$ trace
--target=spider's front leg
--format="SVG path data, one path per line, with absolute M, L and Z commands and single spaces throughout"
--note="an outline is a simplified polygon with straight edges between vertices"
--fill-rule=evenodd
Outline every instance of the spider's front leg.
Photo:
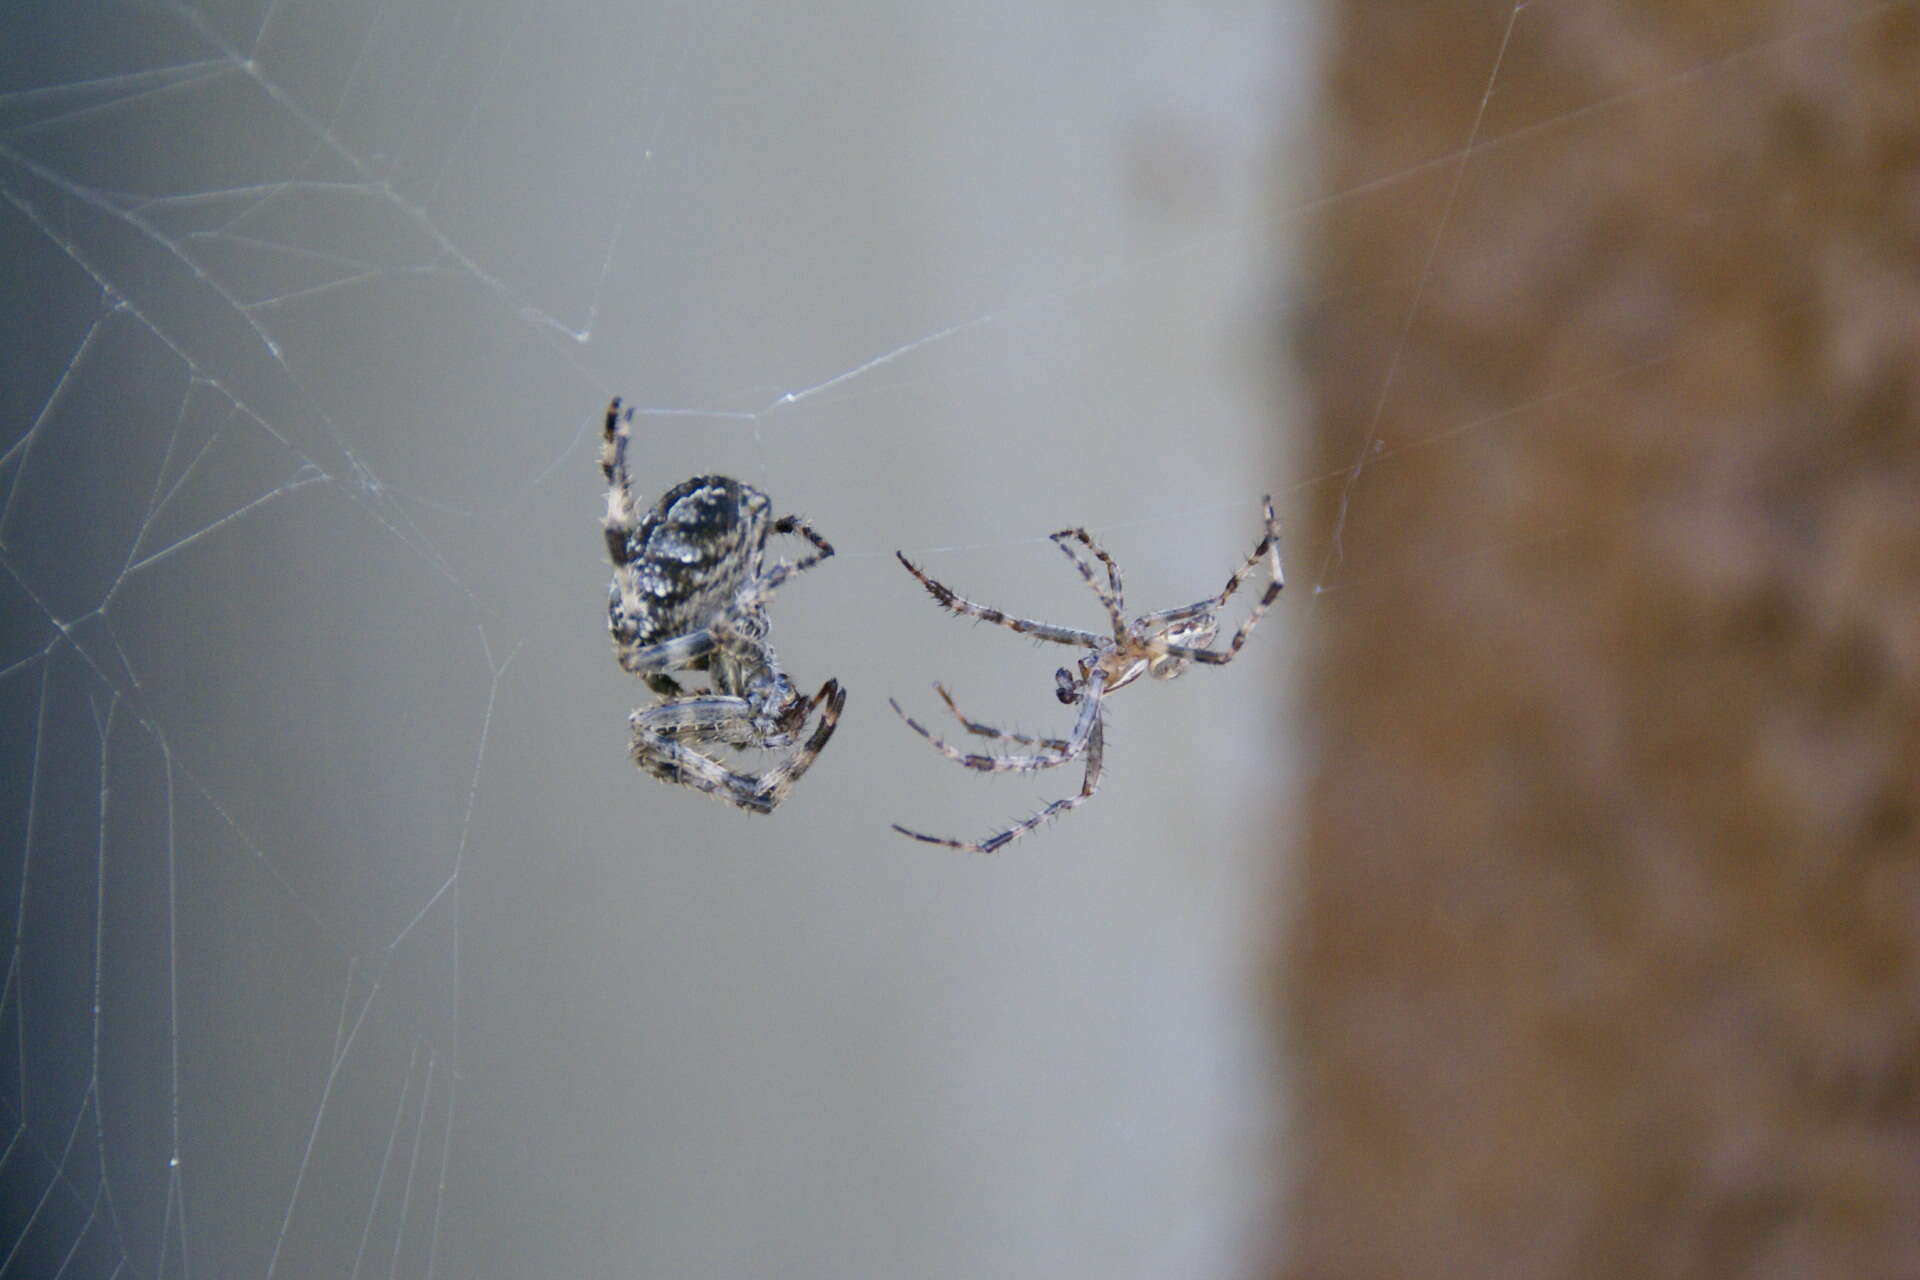
M 633 410 L 623 410 L 620 397 L 613 397 L 606 412 L 600 470 L 608 487 L 602 533 L 614 572 L 608 602 L 609 625 L 616 643 L 623 651 L 634 644 L 646 609 L 640 571 L 635 561 L 634 537 L 640 520 L 633 499 L 625 461 Z
M 831 544 L 813 528 L 809 522 L 797 515 L 789 515 L 780 518 L 771 525 L 769 532 L 773 534 L 786 534 L 802 537 L 815 548 L 814 554 L 792 563 L 788 572 L 797 574 L 833 556 L 835 551 Z
M 1096 667 L 1088 676 L 1079 700 L 1082 707 L 1072 732 L 1058 753 L 995 756 L 967 754 L 941 741 L 894 706 L 906 722 L 950 758 L 965 765 L 988 772 L 1031 771 L 1057 766 L 1084 755 L 1088 764 L 1079 794 L 1052 802 L 1036 814 L 984 840 L 970 842 L 931 835 L 895 823 L 892 829 L 918 841 L 977 853 L 991 853 L 1055 817 L 1087 801 L 1097 791 L 1102 774 L 1103 732 L 1101 713 L 1105 675 Z M 962 716 L 962 723 L 973 726 Z M 1049 748 L 1052 741 L 1042 740 Z
M 806 708 L 798 718 L 796 729 L 818 710 L 819 720 L 813 732 L 797 751 L 779 766 L 762 776 L 760 787 L 766 796 L 769 810 L 780 802 L 807 771 L 833 735 L 847 695 L 837 680 L 829 678 L 811 699 L 806 700 Z
M 633 414 L 631 408 L 623 410 L 621 397 L 614 396 L 606 410 L 601 457 L 601 471 L 608 488 L 608 504 L 604 522 L 607 533 L 610 555 L 616 565 L 627 564 L 626 537 L 635 528 L 637 521 L 625 459 Z
M 1072 733 L 1065 740 L 1041 738 L 1009 733 L 970 721 L 961 715 L 944 689 L 940 689 L 941 696 L 968 730 L 981 736 L 1041 746 L 1043 750 L 1030 754 L 987 754 L 966 752 L 940 738 L 904 711 L 896 700 L 889 699 L 889 704 L 907 725 L 952 761 L 983 772 L 1030 772 L 1062 765 L 1076 758 L 1085 750 L 1099 713 L 1099 685 L 1097 676 L 1090 684 L 1091 694 L 1085 698 Z
M 704 627 L 653 645 L 641 646 L 623 642 L 617 634 L 615 638 L 617 657 L 620 666 L 629 673 L 646 677 L 650 686 L 661 691 L 655 677 L 665 677 L 671 692 L 679 687 L 665 674 L 673 670 L 691 667 L 719 647 L 711 629 Z
M 983 840 L 964 841 L 936 836 L 893 824 L 893 830 L 918 841 L 975 853 L 991 854 L 1049 821 L 1089 800 L 1097 793 L 1103 773 L 1103 729 L 1097 719 L 1090 732 L 1085 750 L 1086 770 L 1080 790 L 1074 795 L 1051 802 L 1037 813 Z
M 1049 536 L 1055 545 L 1071 560 L 1085 582 L 1101 601 L 1108 614 L 1116 642 L 1124 641 L 1127 629 L 1122 578 L 1117 564 L 1084 528 L 1076 527 L 1059 531 Z M 1105 566 L 1107 582 L 1102 585 L 1089 565 L 1074 548 L 1075 543 L 1081 544 Z
M 1188 661 L 1222 666 L 1233 660 L 1285 586 L 1284 571 L 1279 554 L 1279 523 L 1270 498 L 1265 500 L 1265 535 L 1218 595 L 1190 605 L 1143 616 L 1132 625 L 1135 637 L 1150 646 L 1156 655 L 1152 674 L 1162 678 L 1179 674 Z M 1219 628 L 1216 614 L 1239 589 L 1245 578 L 1263 558 L 1269 565 L 1270 584 L 1222 650 L 1207 648 Z
M 967 600 L 925 573 L 902 553 L 896 551 L 896 557 L 905 569 L 920 582 L 940 605 L 959 616 L 973 618 L 1006 627 L 1010 630 L 1042 640 L 1074 646 L 1091 648 L 1104 643 L 1106 638 L 1089 632 L 1012 616 L 1002 611 Z
M 962 712 L 945 686 L 937 682 L 932 686 L 950 712 L 966 731 L 975 735 L 995 740 L 1009 741 L 1026 746 L 1038 746 L 1052 752 L 1063 752 L 1067 750 L 1066 739 L 1039 737 L 1002 730 L 970 718 Z
M 630 717 L 632 762 L 645 773 L 661 781 L 682 784 L 717 796 L 751 812 L 768 813 L 776 803 L 760 793 L 760 778 L 733 770 L 695 749 L 690 743 L 727 742 L 751 731 L 754 715 L 744 699 L 715 696 L 688 698 L 637 710 Z
M 634 764 L 650 776 L 713 794 L 751 812 L 768 814 L 788 795 L 833 735 L 846 695 L 835 680 L 828 680 L 812 698 L 798 698 L 799 713 L 794 719 L 796 731 L 818 709 L 820 721 L 802 746 L 778 765 L 759 775 L 734 770 L 694 748 L 711 742 L 743 749 L 784 746 L 789 739 L 775 730 L 749 699 L 723 695 L 686 697 L 637 710 L 629 717 L 632 734 L 630 753 Z

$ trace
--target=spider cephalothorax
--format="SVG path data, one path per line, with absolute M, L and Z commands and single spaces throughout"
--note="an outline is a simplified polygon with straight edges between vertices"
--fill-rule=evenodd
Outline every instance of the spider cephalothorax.
M 1039 812 L 981 841 L 962 841 L 925 834 L 896 824 L 895 830 L 921 841 L 982 853 L 993 852 L 1054 817 L 1085 802 L 1097 791 L 1103 770 L 1103 698 L 1144 676 L 1173 679 L 1195 662 L 1220 666 L 1232 660 L 1285 585 L 1278 550 L 1279 524 L 1268 499 L 1264 537 L 1217 595 L 1180 607 L 1126 619 L 1121 573 L 1112 558 L 1083 528 L 1062 530 L 1050 536 L 1104 605 L 1112 630 L 1106 635 L 1015 617 L 964 599 L 899 554 L 900 563 L 946 608 L 958 615 L 990 622 L 1041 640 L 1087 649 L 1073 665 L 1055 672 L 1055 694 L 1060 702 L 1081 708 L 1068 738 L 1041 738 L 1007 732 L 966 718 L 945 688 L 936 684 L 934 689 L 965 730 L 980 737 L 1039 749 L 1029 754 L 968 753 L 940 739 L 892 703 L 907 724 L 953 761 L 984 772 L 1027 772 L 1059 766 L 1084 755 L 1088 765 L 1078 794 L 1051 802 Z M 1271 583 L 1223 650 L 1207 648 L 1219 630 L 1218 612 L 1239 588 L 1246 575 L 1264 558 L 1269 564 Z M 1085 556 L 1089 553 L 1104 569 L 1098 574 Z
M 614 572 L 609 594 L 609 625 L 620 666 L 645 680 L 662 701 L 631 713 L 633 763 L 655 777 L 710 792 L 752 812 L 769 812 L 786 796 L 833 734 L 846 694 L 830 678 L 812 698 L 800 695 L 778 665 L 768 640 L 767 602 L 785 580 L 833 555 L 833 548 L 799 516 L 773 517 L 770 499 L 756 488 L 723 476 L 698 476 L 672 487 L 643 515 L 633 505 L 626 462 L 632 412 L 616 397 L 607 409 L 601 465 L 608 486 L 605 537 Z M 732 770 L 697 748 L 710 744 L 775 751 L 791 748 L 816 707 L 821 715 L 813 733 L 787 759 L 759 776 Z M 768 539 L 783 534 L 803 538 L 814 550 L 797 561 L 767 560 Z M 675 674 L 705 672 L 710 689 L 686 694 Z

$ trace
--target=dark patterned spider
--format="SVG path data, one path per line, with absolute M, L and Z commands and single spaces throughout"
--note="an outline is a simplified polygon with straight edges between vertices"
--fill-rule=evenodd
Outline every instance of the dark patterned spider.
M 662 700 L 630 714 L 632 760 L 651 776 L 714 794 L 751 812 L 768 813 L 783 800 L 831 738 L 846 696 L 831 678 L 811 698 L 799 694 L 778 665 L 768 640 L 767 604 L 781 583 L 834 554 L 831 545 L 798 516 L 774 517 L 766 494 L 725 476 L 698 476 L 671 487 L 645 515 L 638 514 L 631 496 L 626 456 L 633 413 L 616 396 L 606 411 L 601 467 L 608 486 L 604 536 L 614 569 L 609 595 L 609 624 L 620 666 L 641 677 Z M 777 752 L 792 747 L 816 707 L 821 715 L 813 733 L 784 761 L 760 775 L 733 771 L 699 749 L 709 744 Z M 800 560 L 766 562 L 766 543 L 776 534 L 798 535 L 814 549 Z M 706 672 L 710 691 L 685 693 L 673 672 Z
M 962 598 L 897 552 L 900 562 L 946 608 L 960 616 L 980 619 L 1041 640 L 1088 649 L 1073 667 L 1056 671 L 1056 695 L 1063 704 L 1079 704 L 1079 713 L 1067 738 L 1038 738 L 1004 731 L 966 718 L 943 685 L 933 687 L 961 726 L 975 736 L 1039 749 L 1027 754 L 968 754 L 936 736 L 889 699 L 904 721 L 948 758 L 982 772 L 1030 772 L 1059 766 L 1086 755 L 1086 773 L 1078 794 L 1051 802 L 1038 813 L 979 842 L 968 842 L 929 835 L 895 824 L 894 829 L 916 840 L 979 853 L 992 853 L 1052 818 L 1082 804 L 1096 793 L 1101 778 L 1103 743 L 1103 699 L 1145 674 L 1158 679 L 1173 679 L 1195 662 L 1221 666 L 1232 660 L 1285 585 L 1278 549 L 1279 526 L 1269 498 L 1265 504 L 1265 535 L 1218 595 L 1185 606 L 1126 619 L 1121 574 L 1115 562 L 1083 528 L 1071 528 L 1049 535 L 1104 604 L 1113 630 L 1110 636 L 1010 616 Z M 1219 629 L 1218 613 L 1263 556 L 1270 563 L 1271 583 L 1223 650 L 1207 648 Z M 1104 582 L 1087 558 L 1088 552 L 1104 569 Z

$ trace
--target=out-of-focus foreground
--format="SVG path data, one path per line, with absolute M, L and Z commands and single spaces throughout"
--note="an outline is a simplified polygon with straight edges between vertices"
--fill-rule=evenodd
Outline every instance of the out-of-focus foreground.
M 1286 1276 L 1910 1275 L 1920 1270 L 1920 365 L 1920 14 L 1912 3 L 1409 5 L 1360 0 L 1339 7 L 1331 49 L 1329 191 L 1349 192 L 1319 231 L 1319 284 L 1298 319 L 1297 345 L 1317 402 L 1307 473 L 1364 465 L 1342 517 L 1343 481 L 1326 484 L 1303 545 L 1329 546 L 1307 693 L 1313 749 L 1299 911 L 1285 965 L 1289 1047 L 1299 1064 Z

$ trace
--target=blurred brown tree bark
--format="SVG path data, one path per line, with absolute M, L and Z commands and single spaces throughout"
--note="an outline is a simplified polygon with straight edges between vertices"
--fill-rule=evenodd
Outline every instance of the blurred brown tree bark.
M 1301 884 L 1285 963 L 1288 1051 L 1296 1064 L 1286 1277 L 1920 1276 L 1920 8 L 1913 3 L 1643 3 L 1350 0 L 1337 5 L 1328 84 L 1330 193 L 1316 237 L 1318 288 L 1299 316 L 1296 349 L 1317 402 L 1309 449 L 1317 525 L 1293 531 L 1298 577 L 1321 581 L 1307 694 L 1313 750 Z M 1473 124 L 1503 39 L 1506 47 L 1477 136 Z

